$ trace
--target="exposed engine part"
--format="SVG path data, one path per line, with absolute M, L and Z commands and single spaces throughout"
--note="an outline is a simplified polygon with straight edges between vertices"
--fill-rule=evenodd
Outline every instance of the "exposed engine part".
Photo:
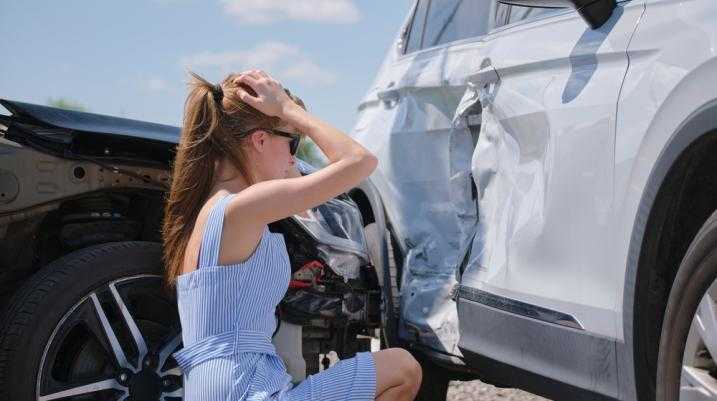
M 286 320 L 298 324 L 308 325 L 311 324 L 311 319 L 319 317 L 322 318 L 335 319 L 339 317 L 342 309 L 342 299 L 339 297 L 332 296 L 305 290 L 296 290 L 288 292 L 282 301 L 284 314 L 281 316 Z
M 344 326 L 352 322 L 363 322 L 368 326 L 377 325 L 380 320 L 380 292 L 369 287 L 361 288 L 353 288 L 350 281 L 346 282 L 319 260 L 310 260 L 293 272 L 287 293 L 280 305 L 280 314 L 284 320 L 305 326 L 312 325 L 319 327 L 328 327 L 327 322 L 321 321 L 326 319 L 330 320 L 332 326 Z
M 283 324 L 294 324 L 302 327 L 303 348 L 302 353 L 305 361 L 307 374 L 312 374 L 321 370 L 322 360 L 329 351 L 336 351 L 341 358 L 350 356 L 359 350 L 370 349 L 370 342 L 367 338 L 359 339 L 358 335 L 373 336 L 373 330 L 381 324 L 381 295 L 375 268 L 370 264 L 366 263 L 359 265 L 354 279 L 344 277 L 339 273 L 341 269 L 326 262 L 323 257 L 327 255 L 318 250 L 316 238 L 306 232 L 305 228 L 292 219 L 286 219 L 270 224 L 270 230 L 284 235 L 292 271 L 288 292 L 278 307 L 278 315 Z M 342 250 L 332 249 L 334 256 L 329 260 L 336 261 L 341 260 Z
M 289 288 L 309 288 L 313 285 L 317 285 L 316 283 L 322 278 L 324 266 L 321 262 L 313 260 L 315 261 L 310 261 L 303 265 L 300 269 L 293 273 L 292 278 L 289 284 Z

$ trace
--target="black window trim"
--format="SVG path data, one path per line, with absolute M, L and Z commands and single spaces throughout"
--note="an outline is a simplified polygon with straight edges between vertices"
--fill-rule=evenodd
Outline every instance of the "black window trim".
M 432 1 L 430 0 L 416 0 L 414 4 L 413 12 L 410 21 L 408 25 L 407 32 L 404 42 L 402 52 L 402 56 L 414 53 L 425 49 L 422 48 L 423 44 L 425 25 Z M 407 53 L 407 49 L 413 29 L 414 21 L 421 1 L 425 1 L 428 3 L 426 7 L 426 11 L 423 17 L 423 22 L 421 26 L 420 38 L 418 44 L 418 49 L 411 52 L 412 53 Z
M 399 57 L 406 55 L 406 52 L 410 35 L 412 29 L 413 21 L 418 8 L 418 4 L 420 0 L 414 0 L 413 7 L 411 11 L 411 15 L 403 29 L 401 33 L 401 37 L 403 41 L 402 46 Z
M 509 18 L 510 11 L 514 5 L 509 5 L 509 11 L 506 17 L 506 24 L 497 27 L 493 27 L 489 29 L 486 35 L 490 35 L 497 33 L 516 27 L 526 24 L 535 22 L 544 19 L 556 17 L 563 15 L 569 14 L 573 12 L 577 14 L 577 11 L 568 7 L 562 8 L 550 8 L 554 10 L 554 12 L 536 15 L 517 21 L 511 23 L 507 23 Z M 545 7 L 534 7 L 537 8 L 547 8 Z
M 419 44 L 419 50 L 425 50 L 424 45 L 423 43 L 425 38 L 425 34 L 427 18 L 430 13 L 432 4 L 432 0 L 426 0 L 428 3 L 426 7 L 426 11 L 424 15 L 423 24 L 422 22 L 421 36 Z

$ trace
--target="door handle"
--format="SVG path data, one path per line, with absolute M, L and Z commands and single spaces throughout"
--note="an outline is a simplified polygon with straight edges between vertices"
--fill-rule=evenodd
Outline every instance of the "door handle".
M 500 78 L 496 70 L 492 67 L 493 66 L 489 64 L 484 66 L 478 71 L 474 73 L 469 75 L 467 79 L 468 85 L 473 87 L 479 89 L 489 84 L 498 82 Z
M 398 100 L 399 96 L 399 90 L 397 89 L 388 89 L 381 91 L 377 92 L 377 97 L 382 101 L 386 103 L 392 102 Z
M 400 96 L 399 90 L 392 87 L 395 85 L 395 81 L 389 82 L 384 90 L 377 92 L 377 97 L 385 103 L 389 104 L 393 102 L 398 100 Z

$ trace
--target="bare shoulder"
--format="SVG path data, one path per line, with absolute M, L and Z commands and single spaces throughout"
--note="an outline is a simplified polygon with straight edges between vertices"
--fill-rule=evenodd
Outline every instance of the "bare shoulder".
M 233 196 L 229 201 L 225 210 L 224 222 L 222 230 L 221 241 L 218 264 L 223 265 L 237 264 L 243 262 L 253 255 L 260 242 L 266 224 L 251 214 L 251 206 L 248 202 L 246 192 L 252 187 L 250 187 Z
M 294 178 L 276 179 L 258 182 L 246 188 L 232 197 L 227 206 L 227 218 L 248 227 L 252 227 L 255 229 L 261 229 L 265 225 L 291 214 L 292 206 L 287 194 L 291 189 L 292 185 L 298 179 Z
M 267 201 L 270 194 L 266 193 L 260 189 L 263 183 L 257 183 L 233 195 L 226 206 L 225 215 L 225 226 L 230 226 L 234 228 L 241 226 L 250 232 L 255 231 L 259 231 L 267 222 L 262 220 L 255 212 L 257 205 Z

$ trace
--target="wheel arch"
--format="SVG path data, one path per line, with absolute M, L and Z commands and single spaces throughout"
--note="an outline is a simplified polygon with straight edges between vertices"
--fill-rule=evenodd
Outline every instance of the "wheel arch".
M 617 346 L 623 349 L 618 354 L 624 381 L 621 385 L 624 399 L 641 399 L 655 389 L 648 380 L 655 375 L 651 371 L 650 358 L 652 347 L 659 344 L 659 326 L 656 334 L 651 333 L 645 322 L 648 311 L 651 319 L 659 318 L 660 325 L 670 288 L 680 261 L 693 237 L 707 218 L 717 207 L 717 158 L 708 156 L 717 154 L 717 98 L 700 106 L 682 122 L 669 138 L 652 167 L 640 199 L 630 238 L 623 294 L 623 323 L 625 342 Z M 635 390 L 634 398 L 628 395 Z

